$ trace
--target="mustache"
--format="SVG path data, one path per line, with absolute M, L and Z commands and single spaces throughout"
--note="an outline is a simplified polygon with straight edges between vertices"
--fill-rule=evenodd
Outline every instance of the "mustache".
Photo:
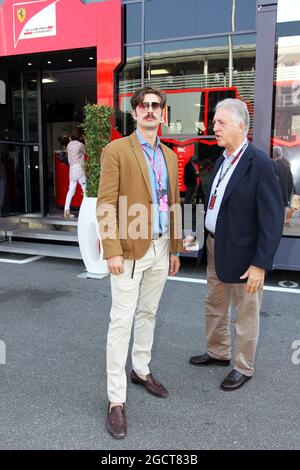
M 153 118 L 155 118 L 154 114 L 150 113 L 148 114 L 146 114 L 148 115 L 143 118 L 146 119 L 150 117 Z

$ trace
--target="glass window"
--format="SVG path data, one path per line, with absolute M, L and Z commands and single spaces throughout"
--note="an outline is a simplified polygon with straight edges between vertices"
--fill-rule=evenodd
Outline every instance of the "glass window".
M 27 89 L 26 96 L 27 104 L 28 126 L 28 142 L 38 142 L 38 99 L 37 80 L 37 76 L 36 72 L 31 74 L 28 74 L 27 79 Z
M 21 74 L 12 70 L 7 70 L 3 67 L 0 73 L 0 79 L 5 83 L 6 91 L 6 103 L 0 104 L 0 140 L 4 140 L 23 141 L 23 94 L 21 82 Z
M 228 46 L 227 39 L 225 36 L 205 39 L 187 40 L 146 45 L 145 52 L 145 80 L 162 89 L 174 89 L 189 88 L 224 85 L 224 78 L 222 74 L 216 75 L 216 71 L 221 69 L 224 74 L 228 63 Z
M 123 135 L 129 135 L 134 129 L 134 122 L 131 113 L 130 99 L 134 91 L 141 86 L 141 48 L 138 46 L 128 46 L 125 51 L 125 64 L 117 75 L 117 110 L 115 128 Z
M 275 75 L 276 84 L 275 91 L 275 103 L 274 128 L 273 130 L 274 136 L 288 142 L 294 142 L 300 139 L 299 114 L 300 116 L 300 36 L 290 36 L 288 37 L 282 37 L 278 39 L 278 48 Z
M 28 155 L 27 157 L 28 161 L 28 172 L 27 177 L 28 185 L 30 189 L 30 194 L 27 193 L 28 202 L 29 208 L 31 212 L 40 212 L 40 186 L 39 175 L 40 171 L 39 166 L 39 157 L 38 146 L 33 146 L 31 145 L 27 147 Z
M 124 15 L 125 43 L 142 42 L 142 9 L 140 3 L 135 3 L 137 4 L 132 4 L 124 5 Z
M 179 90 L 172 93 L 167 93 L 167 104 L 164 116 L 164 122 L 161 127 L 162 135 L 171 134 L 202 134 L 204 129 L 204 101 L 205 97 L 203 92 L 201 90 L 189 91 Z
M 235 31 L 255 30 L 256 6 L 256 0 L 235 0 L 236 4 L 235 14 L 234 17 Z
M 212 135 L 212 119 L 214 114 L 215 106 L 218 101 L 227 97 L 239 97 L 247 103 L 250 114 L 253 118 L 254 83 L 255 69 L 255 34 L 233 36 L 231 40 L 226 36 L 194 40 L 178 41 L 146 45 L 145 54 L 145 84 L 149 84 L 167 92 L 167 106 L 165 114 L 165 122 L 162 126 L 162 135 L 173 134 Z
M 175 38 L 181 36 L 189 36 L 199 34 L 210 34 L 222 32 L 226 32 L 231 30 L 231 0 L 203 0 L 201 2 L 198 0 L 165 0 L 145 0 L 145 40 Z M 216 14 L 216 11 L 221 11 L 223 14 Z
M 300 236 L 300 77 L 300 35 L 294 36 L 278 37 L 277 52 L 275 60 L 275 79 L 274 102 L 272 139 L 273 147 L 273 157 L 278 168 L 278 173 L 284 201 L 286 209 L 286 222 L 283 234 L 291 236 Z M 289 175 L 290 171 L 292 175 L 292 185 L 289 184 Z
M 252 134 L 253 130 L 254 104 L 255 76 L 256 43 L 256 34 L 250 34 L 246 35 L 240 35 L 232 36 L 233 54 L 233 63 L 232 86 L 237 87 L 239 98 L 246 102 L 250 117 L 250 126 L 249 133 Z M 227 81 L 230 82 L 229 76 Z
M 6 103 L 6 85 L 4 81 L 2 80 L 0 80 L 0 105 L 5 105 Z
M 16 213 L 21 213 L 25 211 L 24 182 L 24 151 L 22 146 L 9 144 L 0 144 L 0 216 L 4 216 Z
M 244 30 L 255 29 L 256 0 L 185 0 L 145 0 L 145 39 L 148 40 L 174 38 L 181 36 L 201 35 L 219 33 L 226 33 L 232 31 L 232 24 L 233 22 L 235 31 Z

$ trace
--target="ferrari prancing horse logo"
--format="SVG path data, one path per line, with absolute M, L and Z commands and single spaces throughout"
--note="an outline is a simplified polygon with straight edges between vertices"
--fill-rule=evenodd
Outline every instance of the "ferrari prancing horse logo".
M 23 23 L 25 19 L 26 13 L 26 12 L 25 8 L 19 8 L 17 11 L 17 17 L 20 22 Z

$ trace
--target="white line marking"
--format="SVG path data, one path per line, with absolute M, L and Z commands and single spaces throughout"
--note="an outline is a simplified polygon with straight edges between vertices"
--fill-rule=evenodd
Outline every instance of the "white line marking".
M 34 257 L 27 258 L 23 260 L 13 260 L 0 258 L 0 262 L 5 263 L 18 264 L 22 265 L 23 264 L 27 264 L 31 262 L 36 261 L 40 259 L 44 258 L 44 256 L 32 256 Z
M 168 277 L 168 280 L 182 282 L 186 282 L 202 284 L 207 284 L 207 280 L 203 279 L 192 278 L 184 277 L 170 277 L 172 276 Z M 264 286 L 264 290 L 267 291 L 282 292 L 296 294 L 294 293 L 300 294 L 300 289 L 290 288 L 286 288 L 271 286 Z
M 109 275 L 108 273 L 102 274 L 94 274 L 86 272 L 76 276 L 78 277 L 76 278 L 89 279 L 89 278 L 96 279 L 102 279 L 108 276 Z
M 168 279 L 169 280 L 177 281 L 182 282 L 187 282 L 203 284 L 207 284 L 207 281 L 203 279 L 191 278 L 186 277 L 182 277 L 176 276 L 177 277 L 169 276 Z

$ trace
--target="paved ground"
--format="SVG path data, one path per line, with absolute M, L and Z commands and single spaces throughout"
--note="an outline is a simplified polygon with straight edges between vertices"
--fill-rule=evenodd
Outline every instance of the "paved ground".
M 224 368 L 201 369 L 188 365 L 188 357 L 204 350 L 204 311 L 205 285 L 168 281 L 159 310 L 151 371 L 170 389 L 170 399 L 158 400 L 139 387 L 129 384 L 127 409 L 128 419 L 128 438 L 116 442 L 105 431 L 106 400 L 105 367 L 105 343 L 110 302 L 109 280 L 88 280 L 76 278 L 83 271 L 81 262 L 45 259 L 26 265 L 1 264 L 0 287 L 1 310 L 0 319 L 0 339 L 6 343 L 6 365 L 0 365 L 0 449 L 276 449 L 295 449 L 300 447 L 300 366 L 291 362 L 293 340 L 300 340 L 299 294 L 265 292 L 261 318 L 261 331 L 254 378 L 241 390 L 231 393 L 220 391 L 219 384 L 230 369 Z M 197 269 L 191 265 L 192 272 L 197 275 Z M 187 275 L 187 268 L 182 275 Z

